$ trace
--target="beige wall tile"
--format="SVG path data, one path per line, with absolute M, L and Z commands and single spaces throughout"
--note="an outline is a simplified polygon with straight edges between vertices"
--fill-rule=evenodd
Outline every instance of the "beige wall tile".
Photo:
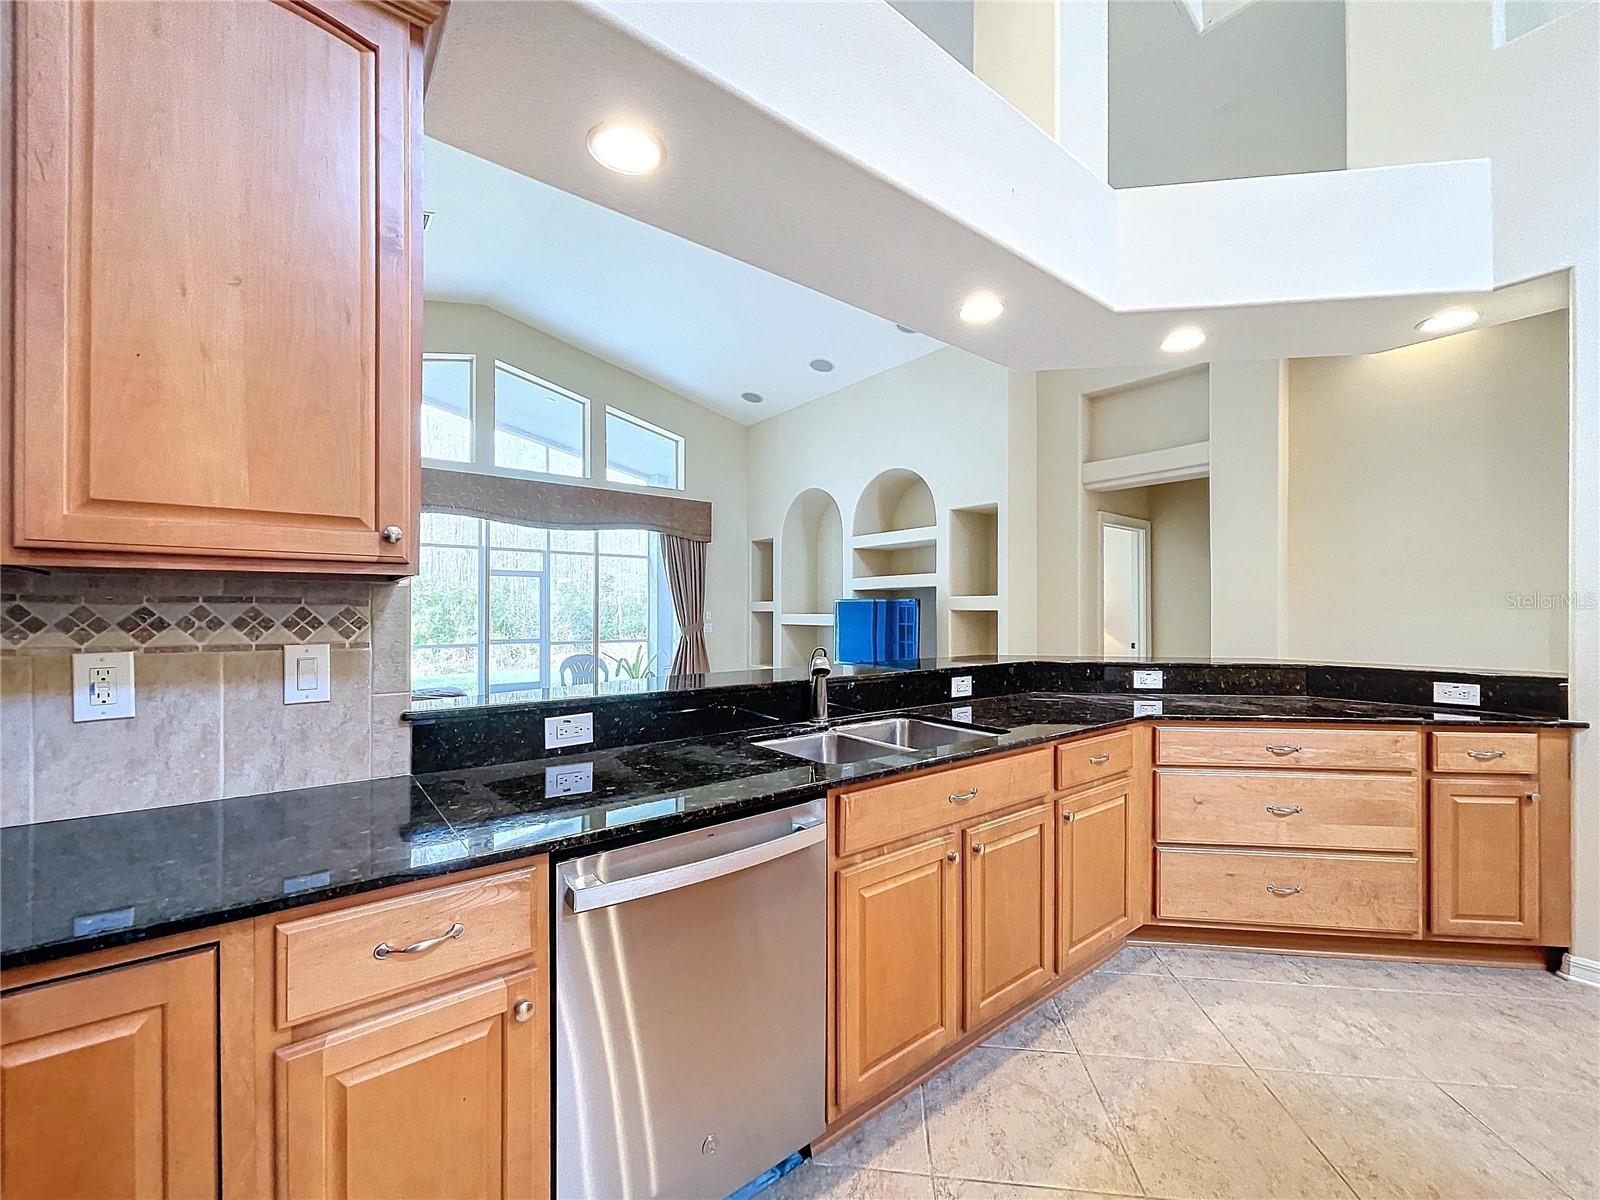
M 396 585 L 377 584 L 372 586 L 371 605 L 372 688 L 375 694 L 410 692 L 411 581 L 402 581 Z
M 32 681 L 33 659 L 25 657 L 7 657 L 0 660 L 0 825 L 22 824 L 31 820 L 33 775 Z
M 364 649 L 333 650 L 331 656 L 331 700 L 325 703 L 284 705 L 282 693 L 283 654 L 274 650 L 174 657 L 218 660 L 222 663 L 225 699 L 223 709 L 223 795 L 237 795 L 350 781 L 369 777 L 371 746 L 370 650 Z
M 385 778 L 409 773 L 411 768 L 411 725 L 400 718 L 410 705 L 410 693 L 372 696 L 371 775 L 375 778 Z
M 80 724 L 72 722 L 70 654 L 33 656 L 34 820 L 42 821 L 203 801 L 218 796 L 221 735 L 221 680 L 224 655 L 189 653 L 138 655 L 135 659 L 136 715 L 131 719 Z

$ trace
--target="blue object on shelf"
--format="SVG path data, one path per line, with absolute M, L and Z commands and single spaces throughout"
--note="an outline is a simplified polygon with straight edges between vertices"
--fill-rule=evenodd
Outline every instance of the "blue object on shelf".
M 843 599 L 836 601 L 836 659 L 843 663 L 889 665 L 916 662 L 920 656 L 920 601 L 912 598 L 882 598 L 878 599 Z

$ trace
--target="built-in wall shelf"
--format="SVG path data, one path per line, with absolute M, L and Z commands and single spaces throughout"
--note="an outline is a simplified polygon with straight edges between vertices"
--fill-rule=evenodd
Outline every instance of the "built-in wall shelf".
M 770 538 L 752 540 L 750 563 L 750 596 L 753 611 L 758 611 L 757 606 L 764 603 L 770 608 L 775 598 L 774 582 L 775 576 L 774 541 Z
M 774 616 L 769 602 L 766 610 L 753 610 L 750 616 L 750 665 L 755 668 L 770 668 L 774 661 Z
M 938 527 L 930 525 L 907 529 L 900 529 L 854 535 L 851 546 L 856 550 L 879 550 L 910 549 L 936 546 L 938 538 Z
M 786 626 L 832 626 L 835 621 L 834 615 L 830 613 L 785 613 L 780 616 L 779 621 Z
M 998 595 L 967 595 L 965 596 L 949 596 L 947 602 L 950 610 L 958 611 L 998 612 L 1000 607 L 1000 599 Z
M 999 641 L 998 611 L 952 609 L 949 614 L 950 633 L 945 653 L 950 657 L 991 656 L 998 654 Z
M 858 577 L 851 581 L 852 590 L 859 592 L 882 591 L 896 591 L 936 587 L 937 581 L 935 572 L 930 571 L 907 574 Z

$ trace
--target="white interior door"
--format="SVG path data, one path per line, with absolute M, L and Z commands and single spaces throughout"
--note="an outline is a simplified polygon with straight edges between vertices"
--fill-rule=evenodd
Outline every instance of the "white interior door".
M 1150 610 L 1149 523 L 1144 521 L 1101 513 L 1101 602 L 1104 655 L 1148 657 L 1150 653 Z

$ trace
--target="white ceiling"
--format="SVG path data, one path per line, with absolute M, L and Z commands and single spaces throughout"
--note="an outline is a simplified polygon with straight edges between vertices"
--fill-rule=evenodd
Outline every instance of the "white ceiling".
M 434 214 L 424 240 L 424 292 L 427 299 L 483 304 L 544 331 L 742 423 L 752 423 L 933 351 L 940 343 L 755 267 L 429 138 L 425 140 L 424 207 Z M 820 357 L 836 364 L 825 374 L 808 365 Z M 747 390 L 766 397 L 759 406 L 740 399 Z

